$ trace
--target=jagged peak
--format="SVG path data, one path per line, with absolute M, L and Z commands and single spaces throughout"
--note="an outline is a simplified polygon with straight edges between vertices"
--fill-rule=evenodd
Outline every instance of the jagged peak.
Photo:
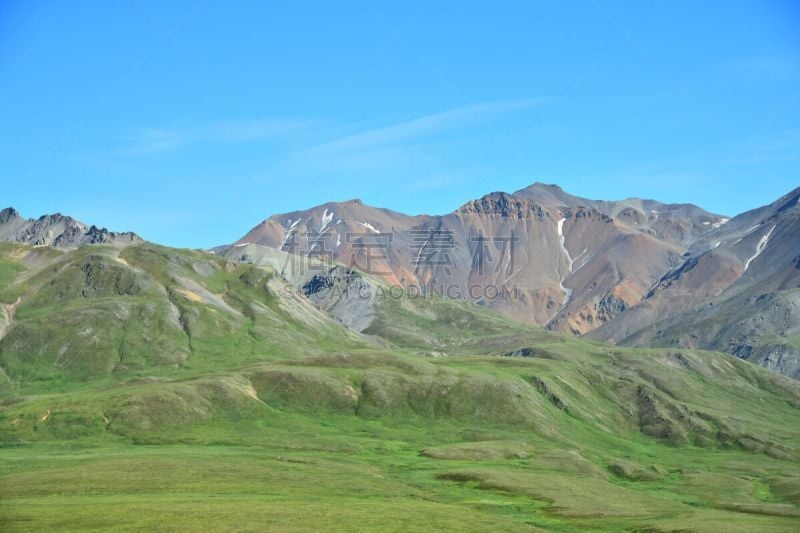
M 116 242 L 131 243 L 142 241 L 141 237 L 132 232 L 112 232 L 105 228 L 94 225 L 89 226 L 74 218 L 60 213 L 46 214 L 34 219 L 24 219 L 16 209 L 9 207 L 0 211 L 0 225 L 4 225 L 0 231 L 0 240 L 14 242 L 61 247 L 79 246 L 85 244 L 95 244 Z M 14 220 L 18 220 L 17 224 L 5 225 Z
M 13 219 L 17 218 L 21 218 L 20 214 L 15 208 L 11 207 L 7 207 L 0 211 L 0 223 L 5 223 Z
M 532 199 L 517 196 L 504 192 L 494 192 L 472 201 L 468 202 L 460 207 L 457 212 L 464 214 L 499 215 L 503 217 L 518 218 L 525 218 L 533 216 L 541 220 L 546 215 L 541 205 Z
M 37 220 L 37 222 L 46 222 L 57 223 L 63 221 L 68 224 L 82 225 L 82 223 L 73 217 L 58 212 L 51 214 L 47 214 L 40 216 Z

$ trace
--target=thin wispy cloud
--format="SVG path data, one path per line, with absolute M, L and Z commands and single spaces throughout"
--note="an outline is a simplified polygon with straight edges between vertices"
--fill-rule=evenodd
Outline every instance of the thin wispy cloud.
M 126 145 L 119 153 L 129 156 L 149 155 L 173 151 L 202 143 L 209 144 L 235 144 L 253 142 L 285 142 L 302 132 L 321 138 L 331 134 L 332 125 L 322 121 L 300 118 L 260 118 L 262 119 L 227 120 L 191 127 L 171 128 L 153 127 L 142 127 L 121 139 Z M 460 107 L 354 133 L 345 134 L 311 146 L 300 152 L 318 154 L 349 151 L 357 149 L 375 149 L 425 140 L 440 134 L 473 126 L 496 118 L 502 115 L 525 110 L 546 104 L 549 100 L 545 98 L 495 101 Z M 338 130 L 346 130 L 348 125 L 339 125 Z
M 508 135 L 508 128 L 497 128 L 498 123 L 529 112 L 550 102 L 548 98 L 538 97 L 525 99 L 499 100 L 469 105 L 428 114 L 401 121 L 387 122 L 371 128 L 340 123 L 309 131 L 307 138 L 324 139 L 318 142 L 305 142 L 287 153 L 280 171 L 284 174 L 302 175 L 306 178 L 323 175 L 346 179 L 359 175 L 371 179 L 399 179 L 405 181 L 402 189 L 415 192 L 443 188 L 452 184 L 445 184 L 442 179 L 422 180 L 429 176 L 462 176 L 467 170 L 464 156 L 458 156 L 453 163 L 454 154 L 473 149 L 478 144 L 485 148 L 487 133 L 493 143 L 504 143 L 501 133 Z M 411 178 L 415 180 L 411 183 L 406 182 Z
M 290 118 L 265 118 L 261 119 L 228 120 L 192 127 L 173 129 L 147 127 L 138 129 L 122 139 L 127 146 L 120 152 L 124 155 L 145 155 L 172 151 L 201 143 L 214 144 L 232 144 L 252 142 L 273 142 L 291 138 L 298 133 L 321 125 L 320 121 Z
M 313 152 L 322 152 L 343 151 L 391 145 L 411 142 L 431 137 L 441 133 L 473 125 L 503 114 L 527 109 L 546 104 L 549 100 L 545 98 L 534 98 L 536 99 L 511 100 L 483 103 L 430 114 L 401 122 L 341 137 L 321 144 L 313 148 Z
M 124 139 L 128 146 L 122 150 L 123 155 L 143 155 L 169 151 L 176 149 L 186 144 L 187 140 L 184 135 L 179 132 L 153 128 L 142 128 Z
M 266 118 L 259 119 L 224 121 L 208 126 L 204 131 L 200 131 L 197 137 L 199 141 L 212 142 L 223 142 L 234 143 L 264 140 L 280 140 L 289 138 L 300 132 L 321 126 L 320 121 L 288 118 Z

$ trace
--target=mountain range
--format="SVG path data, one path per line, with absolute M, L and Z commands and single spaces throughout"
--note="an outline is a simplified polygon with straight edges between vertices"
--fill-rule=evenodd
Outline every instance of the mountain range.
M 796 189 L 771 204 L 730 218 L 708 212 L 693 204 L 670 204 L 634 198 L 618 201 L 592 200 L 571 195 L 557 186 L 536 183 L 512 194 L 496 192 L 469 202 L 445 216 L 408 215 L 363 204 L 360 200 L 327 203 L 310 209 L 270 216 L 231 245 L 217 247 L 214 251 L 240 261 L 265 257 L 264 247 L 312 259 L 341 274 L 342 266 L 376 276 L 383 282 L 412 293 L 464 299 L 493 309 L 515 320 L 579 336 L 633 346 L 679 346 L 719 350 L 796 378 L 800 377 L 800 189 Z M 60 214 L 25 220 L 15 209 L 0 210 L 0 240 L 65 248 L 104 243 L 122 246 L 142 241 L 135 233 L 115 233 Z M 347 323 L 365 329 L 372 313 L 362 302 L 354 312 L 352 297 L 339 316 Z
M 495 193 L 467 204 L 451 215 L 411 217 L 350 201 L 268 219 L 238 243 L 208 251 L 170 248 L 54 215 L 28 221 L 12 210 L 2 211 L 0 254 L 0 519 L 3 530 L 185 529 L 291 530 L 330 527 L 360 531 L 401 523 L 406 530 L 501 530 L 792 531 L 800 519 L 800 382 L 725 354 L 696 348 L 730 333 L 789 343 L 794 320 L 788 305 L 795 286 L 797 194 L 730 220 L 694 207 L 642 201 L 594 202 L 573 198 L 554 186 L 537 185 L 514 194 Z M 494 299 L 488 288 L 517 284 L 522 298 Z M 603 333 L 614 341 L 658 348 L 616 346 L 590 338 Z M 453 295 L 437 293 L 443 279 Z
M 465 204 L 446 216 L 409 215 L 369 206 L 358 200 L 324 204 L 310 209 L 271 216 L 230 245 L 215 250 L 236 256 L 236 250 L 253 244 L 341 264 L 379 276 L 385 282 L 415 292 L 460 298 L 484 305 L 514 319 L 550 329 L 628 345 L 699 347 L 723 351 L 796 378 L 800 376 L 800 234 L 798 227 L 800 188 L 766 206 L 732 217 L 713 214 L 691 204 L 670 204 L 634 198 L 620 201 L 591 200 L 570 195 L 557 186 L 537 183 L 514 193 L 495 192 Z

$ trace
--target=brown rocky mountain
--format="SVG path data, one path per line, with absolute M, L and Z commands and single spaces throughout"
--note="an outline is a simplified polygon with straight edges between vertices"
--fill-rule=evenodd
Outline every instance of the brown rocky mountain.
M 670 204 L 634 198 L 618 201 L 591 200 L 570 195 L 557 186 L 538 183 L 512 194 L 497 192 L 467 203 L 454 212 L 441 216 L 412 216 L 368 206 L 356 200 L 270 217 L 241 239 L 234 246 L 261 245 L 311 257 L 324 258 L 381 276 L 386 282 L 414 291 L 472 300 L 499 311 L 514 319 L 616 343 L 636 345 L 678 345 L 722 350 L 794 377 L 800 377 L 800 188 L 771 204 L 729 219 L 689 204 Z
M 235 244 L 258 244 L 309 256 L 322 257 L 380 275 L 385 281 L 413 290 L 476 301 L 519 320 L 577 334 L 588 333 L 639 303 L 661 277 L 682 262 L 682 256 L 693 243 L 728 220 L 689 204 L 670 205 L 650 200 L 631 199 L 617 202 L 586 200 L 568 194 L 556 186 L 537 183 L 514 194 L 497 192 L 467 203 L 452 213 L 442 216 L 410 216 L 365 205 L 359 201 L 326 204 L 311 209 L 269 217 Z
M 705 347 L 727 352 L 800 379 L 800 203 L 800 187 L 770 205 L 741 214 L 698 239 L 681 263 L 662 277 L 640 304 L 614 321 L 591 333 L 595 338 L 633 345 L 673 345 Z
M 68 216 L 59 213 L 51 215 L 44 215 L 37 219 L 24 219 L 14 208 L 7 208 L 0 211 L 0 241 L 16 242 L 34 245 L 61 247 L 75 247 L 85 244 L 118 243 L 130 243 L 142 240 L 136 234 L 111 232 L 104 228 L 99 228 L 93 225 L 89 226 Z

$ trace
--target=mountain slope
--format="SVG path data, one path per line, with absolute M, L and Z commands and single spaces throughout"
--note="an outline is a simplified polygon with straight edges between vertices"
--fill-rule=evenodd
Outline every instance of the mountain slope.
M 770 205 L 740 215 L 710 233 L 689 252 L 680 266 L 664 275 L 645 300 L 629 313 L 592 334 L 597 338 L 635 345 L 667 345 L 700 346 L 724 351 L 795 377 L 800 377 L 800 241 L 800 189 L 796 189 Z
M 0 342 L 0 365 L 4 370 L 7 387 L 69 388 L 86 381 L 129 379 L 160 373 L 195 373 L 293 353 L 319 353 L 322 346 L 363 347 L 372 345 L 318 310 L 282 278 L 269 269 L 237 264 L 208 254 L 174 250 L 145 243 L 125 247 L 87 246 L 69 252 L 7 243 L 0 245 L 1 263 L 13 275 L 0 292 L 6 311 Z M 279 338 L 272 334 L 276 327 L 284 332 Z

